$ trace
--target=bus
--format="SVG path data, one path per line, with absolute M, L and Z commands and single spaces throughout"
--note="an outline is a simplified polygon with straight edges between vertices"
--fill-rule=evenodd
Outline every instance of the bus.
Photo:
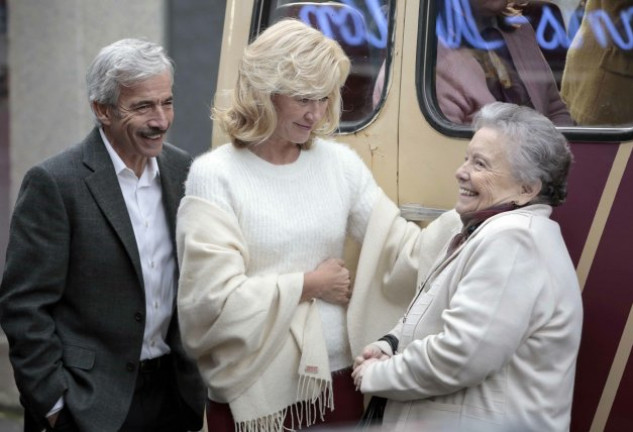
M 473 132 L 469 125 L 451 120 L 441 108 L 437 93 L 438 47 L 463 39 L 472 45 L 477 44 L 468 15 L 467 0 L 364 0 L 317 1 L 250 0 L 227 0 L 215 102 L 220 104 L 234 85 L 236 67 L 246 44 L 273 22 L 286 17 L 303 20 L 339 42 L 352 61 L 351 73 L 343 90 L 343 114 L 337 140 L 353 147 L 370 168 L 376 180 L 389 197 L 399 204 L 403 217 L 424 225 L 455 204 L 457 189 L 454 172 L 463 159 L 467 143 Z M 577 366 L 571 425 L 571 431 L 614 431 L 633 430 L 633 414 L 629 405 L 633 398 L 633 364 L 630 357 L 633 340 L 633 261 L 633 231 L 629 225 L 633 219 L 633 123 L 632 119 L 596 125 L 574 121 L 559 127 L 570 142 L 574 158 L 568 185 L 569 195 L 564 205 L 554 210 L 553 217 L 560 225 L 580 282 L 584 307 L 584 324 Z M 540 49 L 559 90 L 565 78 L 566 55 L 588 11 L 584 0 L 528 1 L 516 3 L 521 13 L 508 19 L 529 21 Z M 619 15 L 614 17 L 601 10 L 595 11 L 595 34 L 605 40 L 615 40 L 631 57 L 629 74 L 633 76 L 633 34 L 632 30 L 633 8 L 624 1 L 613 1 L 622 5 Z M 213 127 L 212 148 L 230 141 L 219 128 Z M 633 104 L 624 91 L 623 97 L 610 100 L 616 113 L 626 104 Z

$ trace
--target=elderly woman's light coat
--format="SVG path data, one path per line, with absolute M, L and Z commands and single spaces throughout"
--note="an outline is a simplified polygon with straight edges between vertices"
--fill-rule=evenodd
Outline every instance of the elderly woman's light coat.
M 551 207 L 546 205 L 531 205 L 520 209 L 501 213 L 488 219 L 449 258 L 440 257 L 430 272 L 427 264 L 420 265 L 419 292 L 404 317 L 391 332 L 400 339 L 398 354 L 389 360 L 370 365 L 362 376 L 362 392 L 389 398 L 384 420 L 387 430 L 412 431 L 563 431 L 569 428 L 575 369 L 583 316 L 580 291 L 576 274 L 557 224 L 550 219 Z M 392 261 L 398 253 L 407 255 L 411 252 L 386 248 L 376 264 L 360 260 L 359 273 L 368 268 L 381 268 L 380 259 Z M 411 234 L 393 229 L 388 235 L 391 246 L 400 244 L 399 237 Z

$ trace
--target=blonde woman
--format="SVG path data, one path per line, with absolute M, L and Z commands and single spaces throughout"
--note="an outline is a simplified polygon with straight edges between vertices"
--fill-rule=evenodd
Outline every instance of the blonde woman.
M 365 340 L 348 332 L 348 327 L 377 337 L 388 329 L 388 312 L 373 322 L 355 326 L 354 310 L 347 307 L 351 295 L 350 274 L 342 259 L 346 235 L 362 241 L 374 202 L 381 192 L 362 160 L 351 149 L 327 138 L 338 127 L 341 105 L 341 91 L 351 64 L 339 45 L 316 30 L 296 20 L 283 20 L 271 26 L 246 48 L 239 69 L 231 107 L 213 109 L 213 116 L 231 138 L 232 143 L 214 149 L 195 160 L 186 183 L 186 196 L 179 210 L 177 238 L 181 270 L 178 306 L 185 347 L 196 360 L 209 392 L 207 419 L 214 431 L 272 431 L 301 428 L 316 424 L 354 424 L 363 412 L 362 395 L 355 391 L 350 375 L 353 358 L 350 340 Z M 415 290 L 411 283 L 398 306 L 403 309 Z M 376 311 L 381 305 L 379 295 L 373 303 Z

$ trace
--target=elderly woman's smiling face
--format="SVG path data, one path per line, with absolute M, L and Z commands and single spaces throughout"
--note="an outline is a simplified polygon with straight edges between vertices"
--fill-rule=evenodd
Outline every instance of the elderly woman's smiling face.
M 526 188 L 512 175 L 510 163 L 507 154 L 505 139 L 500 133 L 493 129 L 484 127 L 477 131 L 468 145 L 464 163 L 455 171 L 459 187 L 459 193 L 455 208 L 460 215 L 489 208 L 497 205 L 514 202 L 520 205 L 526 204 L 536 195 L 531 188 Z

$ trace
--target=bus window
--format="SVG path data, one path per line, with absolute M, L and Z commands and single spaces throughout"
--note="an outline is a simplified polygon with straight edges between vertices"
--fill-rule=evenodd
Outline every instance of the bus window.
M 434 39 L 435 50 L 428 50 L 424 62 L 426 94 L 422 95 L 433 118 L 429 119 L 436 128 L 450 135 L 465 135 L 473 116 L 484 104 L 499 100 L 533 107 L 548 117 L 572 139 L 626 139 L 633 136 L 633 105 L 629 102 L 633 94 L 633 7 L 616 0 L 572 0 L 515 2 L 475 0 L 440 0 L 428 6 L 427 25 L 435 31 L 425 35 Z
M 309 1 L 291 1 L 275 0 L 264 2 L 261 17 L 255 21 L 259 26 L 254 32 L 259 32 L 274 22 L 289 17 L 299 19 L 339 42 L 351 61 L 351 71 L 342 91 L 343 105 L 341 124 L 341 132 L 353 132 L 368 124 L 374 116 L 387 86 L 383 84 L 388 77 L 386 73 L 390 59 L 390 35 L 392 30 L 388 24 L 396 4 L 393 0 L 350 0 L 319 2 Z

